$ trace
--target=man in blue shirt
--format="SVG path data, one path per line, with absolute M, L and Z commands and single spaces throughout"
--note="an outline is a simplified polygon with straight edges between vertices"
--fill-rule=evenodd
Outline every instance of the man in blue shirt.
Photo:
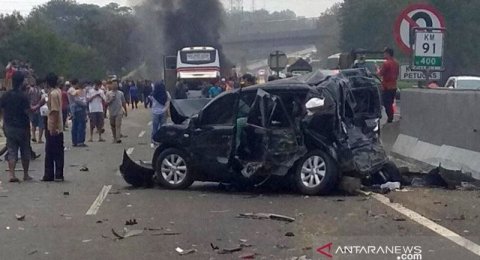
M 210 88 L 208 92 L 208 97 L 210 98 L 214 98 L 220 94 L 221 94 L 223 90 L 218 84 L 215 84 L 211 87 Z

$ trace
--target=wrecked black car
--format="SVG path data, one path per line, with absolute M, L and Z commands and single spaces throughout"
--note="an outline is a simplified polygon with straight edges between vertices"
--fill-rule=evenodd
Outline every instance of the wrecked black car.
M 281 80 L 224 93 L 213 100 L 199 100 L 172 102 L 172 119 L 175 124 L 163 126 L 154 136 L 154 140 L 160 143 L 152 158 L 154 181 L 165 187 L 173 189 L 183 189 L 188 187 L 195 181 L 207 181 L 253 185 L 263 183 L 273 177 L 281 177 L 290 182 L 303 194 L 327 194 L 335 187 L 342 176 L 350 176 L 362 178 L 366 182 L 375 176 L 384 178 L 380 182 L 388 181 L 395 177 L 396 167 L 389 160 L 379 140 L 379 120 L 381 116 L 381 107 L 378 82 L 368 76 L 361 70 L 348 70 L 332 76 L 326 76 L 320 72 L 316 72 L 296 78 Z M 124 177 L 135 173 L 122 171 Z M 145 182 L 150 177 L 143 177 Z

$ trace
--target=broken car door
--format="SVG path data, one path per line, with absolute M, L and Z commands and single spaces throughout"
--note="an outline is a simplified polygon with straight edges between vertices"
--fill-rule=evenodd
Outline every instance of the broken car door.
M 288 114 L 282 101 L 278 96 L 272 95 L 263 90 L 258 90 L 256 97 L 249 111 L 245 126 L 236 130 L 241 131 L 240 144 L 237 150 L 237 157 L 243 165 L 242 174 L 246 177 L 250 177 L 261 170 L 267 174 L 285 175 L 296 159 L 300 149 L 297 141 L 297 137 L 291 116 Z
M 229 93 L 221 96 L 213 101 L 204 108 L 200 114 L 199 119 L 192 132 L 192 142 L 194 154 L 204 171 L 222 173 L 227 169 L 228 162 L 231 152 L 234 136 L 234 126 L 235 110 L 238 93 Z

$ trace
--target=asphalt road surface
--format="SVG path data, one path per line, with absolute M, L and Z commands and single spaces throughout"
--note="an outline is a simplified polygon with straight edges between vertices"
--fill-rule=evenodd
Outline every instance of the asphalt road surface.
M 196 183 L 192 188 L 182 191 L 170 191 L 159 188 L 149 189 L 131 189 L 123 180 L 117 171 L 125 148 L 135 160 L 151 160 L 152 150 L 149 146 L 149 112 L 143 109 L 129 112 L 129 117 L 125 119 L 123 133 L 128 135 L 123 144 L 89 143 L 89 148 L 71 148 L 70 135 L 66 135 L 66 182 L 61 184 L 36 182 L 13 184 L 7 182 L 6 164 L 3 163 L 0 188 L 0 259 L 239 259 L 244 256 L 259 259 L 480 259 L 479 191 L 449 191 L 441 189 L 411 189 L 382 196 L 346 196 L 340 193 L 328 197 L 303 196 L 287 191 L 276 192 L 265 189 L 243 192 L 231 191 L 214 183 Z M 240 213 L 274 213 L 296 218 L 292 223 L 274 220 L 237 218 Z M 42 158 L 32 164 L 32 176 L 38 180 L 42 177 L 43 152 Z M 125 227 L 135 236 L 117 240 L 111 229 L 123 236 Z M 176 250 L 177 246 L 186 251 L 193 249 L 193 253 L 181 256 Z M 136 225 L 126 227 L 127 220 L 136 220 Z M 17 220 L 15 214 L 25 215 L 24 221 Z M 35 144 L 34 149 L 41 152 L 44 146 Z M 221 249 L 236 249 L 241 251 L 229 253 Z M 86 165 L 88 172 L 79 171 Z M 111 141 L 109 128 L 107 138 Z M 405 252 L 412 248 L 418 251 Z

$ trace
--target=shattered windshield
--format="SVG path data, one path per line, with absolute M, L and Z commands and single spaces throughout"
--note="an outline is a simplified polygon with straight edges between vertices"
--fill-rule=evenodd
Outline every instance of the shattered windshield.
M 476 89 L 480 89 L 480 1 L 410 0 L 139 0 L 0 0 L 0 201 L 0 260 L 59 259 L 153 259 L 216 259 L 309 260 L 363 259 L 367 260 L 480 259 L 480 95 Z

